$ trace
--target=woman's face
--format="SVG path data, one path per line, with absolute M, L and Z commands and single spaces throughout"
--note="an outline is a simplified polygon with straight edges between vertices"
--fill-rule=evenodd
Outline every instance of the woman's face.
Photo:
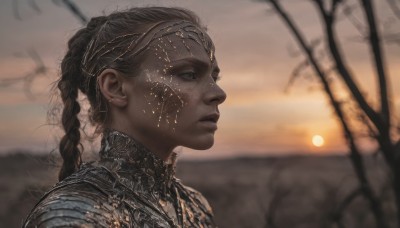
M 217 129 L 217 122 L 220 114 L 217 106 L 226 100 L 226 94 L 216 83 L 219 76 L 219 68 L 214 56 L 213 50 L 208 50 L 202 43 L 192 39 L 185 38 L 177 34 L 170 34 L 154 41 L 149 45 L 140 68 L 140 74 L 130 78 L 125 88 L 128 98 L 127 112 L 130 124 L 129 128 L 134 130 L 136 135 L 145 140 L 151 140 L 163 147 L 172 149 L 177 146 L 183 146 L 195 149 L 208 149 L 214 144 L 214 134 Z

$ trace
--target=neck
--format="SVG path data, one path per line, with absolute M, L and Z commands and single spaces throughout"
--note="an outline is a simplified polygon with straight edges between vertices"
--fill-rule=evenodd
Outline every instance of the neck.
M 149 132 L 143 131 L 139 133 L 139 132 L 134 129 L 127 129 L 126 127 L 116 126 L 115 127 L 111 127 L 109 128 L 120 132 L 121 132 L 134 139 L 138 142 L 140 143 L 159 158 L 163 160 L 164 162 L 168 162 L 170 160 L 172 153 L 173 155 L 173 149 L 177 146 L 173 146 L 168 143 L 164 142 L 166 140 L 162 140 L 163 137 L 156 137 Z
M 150 191 L 154 191 L 165 196 L 167 190 L 171 185 L 174 178 L 176 161 L 176 155 L 171 155 L 171 158 L 167 163 L 162 160 L 143 145 L 124 133 L 114 130 L 106 130 L 103 135 L 100 152 L 100 159 L 99 164 L 106 168 L 112 172 L 115 172 L 122 183 L 136 191 L 145 192 L 150 195 Z M 143 189 L 144 185 L 146 188 Z
M 152 140 L 151 137 L 140 137 L 140 135 L 139 134 L 135 134 L 135 132 L 131 132 L 133 133 L 125 133 L 129 136 L 136 139 L 146 147 L 154 154 L 161 159 L 166 162 L 169 161 L 171 156 L 173 152 L 174 147 L 170 146 L 169 146 L 165 143 L 163 143 L 161 139 L 156 137 L 152 136 Z

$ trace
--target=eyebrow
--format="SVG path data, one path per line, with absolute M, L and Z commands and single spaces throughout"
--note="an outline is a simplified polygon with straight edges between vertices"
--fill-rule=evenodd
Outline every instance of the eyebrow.
M 207 68 L 211 65 L 209 63 L 201 60 L 197 58 L 191 57 L 188 58 L 180 59 L 172 61 L 171 63 L 173 63 L 177 65 L 182 65 L 186 63 L 188 63 L 201 67 Z M 215 64 L 213 62 L 211 68 L 213 68 L 213 72 L 219 73 L 220 72 L 220 68 Z

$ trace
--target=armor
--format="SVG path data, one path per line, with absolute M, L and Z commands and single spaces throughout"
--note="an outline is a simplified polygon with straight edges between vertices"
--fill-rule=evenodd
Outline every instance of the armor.
M 96 162 L 84 163 L 78 171 L 55 185 L 50 191 L 45 194 L 26 219 L 23 227 L 215 227 L 212 210 L 207 201 L 198 191 L 184 185 L 175 176 L 176 155 L 172 156 L 169 163 L 165 162 L 159 158 L 141 144 L 123 133 L 116 131 L 107 131 L 103 136 L 100 154 L 100 160 Z

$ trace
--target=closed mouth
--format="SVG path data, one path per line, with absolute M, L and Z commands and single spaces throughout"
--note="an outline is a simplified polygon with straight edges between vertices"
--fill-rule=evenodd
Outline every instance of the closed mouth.
M 215 123 L 217 123 L 219 118 L 219 114 L 218 113 L 215 113 L 208 115 L 201 118 L 200 121 L 207 121 Z

